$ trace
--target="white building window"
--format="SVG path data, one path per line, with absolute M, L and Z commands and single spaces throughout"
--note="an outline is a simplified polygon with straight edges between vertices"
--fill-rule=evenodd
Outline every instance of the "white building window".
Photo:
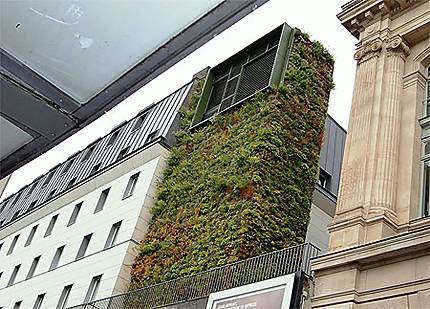
M 84 303 L 87 303 L 92 301 L 96 298 L 100 283 L 102 275 L 99 275 L 92 278 L 91 282 L 84 300 Z
M 46 294 L 42 294 L 38 295 L 34 304 L 33 309 L 41 309 L 43 300 L 45 295 Z
M 56 222 L 58 218 L 58 214 L 52 217 L 45 233 L 44 237 L 46 237 L 50 235 L 51 235 L 52 232 L 54 228 Z
M 119 231 L 122 221 L 120 221 L 112 225 L 111 229 L 104 247 L 105 249 L 108 248 L 112 247 L 115 244 Z
M 16 265 L 14 268 L 14 269 L 8 282 L 7 287 L 13 285 L 17 276 L 19 270 L 21 265 Z
M 26 277 L 26 279 L 28 279 L 32 278 L 35 272 L 41 257 L 40 255 L 34 258 L 28 273 Z
M 31 230 L 24 246 L 29 246 L 31 243 L 37 230 L 38 226 L 39 225 L 34 225 L 36 226 L 33 226 Z
M 8 251 L 7 254 L 8 255 L 12 254 L 17 242 L 19 238 L 19 234 L 17 235 L 13 238 L 13 239 Z
M 137 174 L 132 175 L 129 180 L 125 191 L 123 196 L 123 200 L 124 199 L 132 195 L 134 191 L 139 175 L 139 173 L 135 173 Z
M 82 204 L 82 202 L 76 204 L 74 208 L 68 223 L 67 226 L 73 225 L 76 221 L 80 211 Z
M 84 237 L 82 241 L 76 257 L 76 259 L 78 259 L 84 257 L 90 241 L 91 240 L 92 234 L 89 234 Z
M 62 309 L 66 308 L 67 303 L 72 287 L 72 285 L 69 285 L 64 287 L 58 303 L 56 307 L 56 309 Z
M 58 248 L 57 249 L 50 266 L 49 269 L 49 270 L 53 270 L 53 269 L 57 268 L 58 265 L 60 260 L 65 247 L 64 245 Z
M 103 190 L 100 196 L 95 209 L 94 212 L 95 214 L 103 209 L 107 199 L 110 189 L 111 188 L 106 188 L 108 189 Z

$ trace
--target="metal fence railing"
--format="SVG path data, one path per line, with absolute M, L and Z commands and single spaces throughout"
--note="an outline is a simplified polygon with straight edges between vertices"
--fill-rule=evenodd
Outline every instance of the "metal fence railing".
M 311 272 L 310 259 L 318 255 L 320 250 L 312 244 L 304 244 L 269 253 L 185 277 L 150 286 L 123 294 L 117 295 L 72 307 L 68 309 L 138 309 L 150 308 L 197 299 L 208 296 L 211 293 L 281 276 L 301 271 L 310 276 Z

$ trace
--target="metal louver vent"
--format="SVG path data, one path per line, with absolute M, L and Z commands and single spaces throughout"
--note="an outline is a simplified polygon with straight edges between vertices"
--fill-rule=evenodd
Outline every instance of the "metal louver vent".
M 196 127 L 215 115 L 241 103 L 252 96 L 257 92 L 261 91 L 269 87 L 278 87 L 282 81 L 289 54 L 292 44 L 294 34 L 294 30 L 286 24 L 283 24 L 225 61 L 210 70 L 207 76 L 202 92 L 192 123 L 192 127 Z
M 274 61 L 276 54 L 276 49 L 273 49 L 267 53 L 244 66 L 242 76 L 241 82 L 238 89 L 237 97 L 237 101 L 240 101 L 250 96 L 263 89 L 270 85 L 270 79 Z

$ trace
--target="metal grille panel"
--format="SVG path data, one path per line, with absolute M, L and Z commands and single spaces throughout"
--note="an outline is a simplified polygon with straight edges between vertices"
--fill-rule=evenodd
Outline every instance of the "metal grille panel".
M 71 307 L 68 309 L 88 309 L 92 308 L 107 309 L 136 309 L 155 308 L 171 304 L 199 299 L 207 296 L 212 293 L 265 280 L 297 272 L 302 271 L 309 276 L 311 275 L 310 259 L 319 255 L 319 249 L 311 244 L 303 244 L 259 256 L 193 275 L 169 281 L 127 293 L 99 300 L 86 304 Z
M 276 49 L 273 49 L 267 53 L 244 66 L 243 74 L 239 85 L 236 102 L 237 102 L 242 100 L 269 86 L 272 69 L 276 54 Z
M 207 108 L 207 110 L 209 110 L 216 106 L 220 104 L 223 97 L 224 91 L 226 85 L 227 79 L 227 77 L 219 81 L 214 84 L 213 87 L 209 102 Z

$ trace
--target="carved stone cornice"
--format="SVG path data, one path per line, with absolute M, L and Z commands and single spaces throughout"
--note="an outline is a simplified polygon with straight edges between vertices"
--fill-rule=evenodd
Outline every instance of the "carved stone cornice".
M 380 54 L 382 50 L 383 45 L 383 41 L 379 38 L 369 42 L 364 43 L 357 51 L 354 55 L 354 59 L 358 61 L 360 63 L 370 59 L 374 57 L 378 57 Z
M 393 56 L 391 55 L 395 54 L 399 55 L 405 58 L 410 54 L 410 49 L 407 43 L 400 36 L 396 36 L 388 40 L 386 48 L 388 53 L 388 56 Z
M 337 16 L 343 25 L 358 39 L 360 34 L 365 29 L 366 25 L 383 16 L 393 16 L 398 14 L 416 4 L 428 0 L 352 0 L 342 6 L 342 11 Z

